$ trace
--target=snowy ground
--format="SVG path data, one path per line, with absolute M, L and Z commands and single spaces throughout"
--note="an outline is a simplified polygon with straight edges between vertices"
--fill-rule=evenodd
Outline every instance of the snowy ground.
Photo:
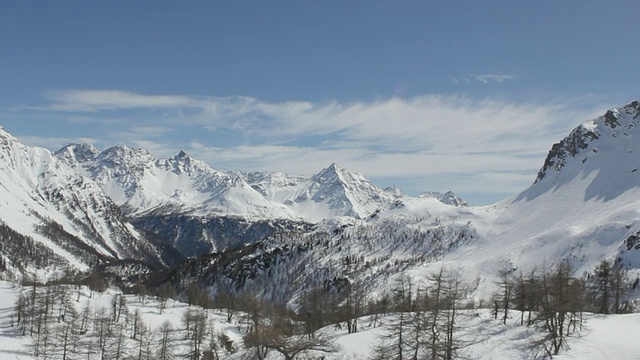
M 640 313 L 626 315 L 587 315 L 586 327 L 579 337 L 572 337 L 569 341 L 570 348 L 554 359 L 606 360 L 610 359 L 623 360 L 640 360 L 640 342 L 637 337 L 640 332 Z M 531 338 L 536 336 L 535 330 L 518 325 L 519 318 L 515 315 L 506 326 L 494 320 L 488 310 L 470 311 L 461 321 L 464 321 L 462 337 L 473 344 L 462 350 L 460 354 L 470 359 L 495 360 L 532 359 L 532 355 L 527 349 Z M 33 359 L 28 353 L 29 336 L 19 336 L 11 325 L 16 295 L 19 288 L 12 287 L 11 283 L 0 281 L 0 359 L 17 360 Z M 326 360 L 347 360 L 366 359 L 370 354 L 373 347 L 378 341 L 378 336 L 384 332 L 384 327 L 372 327 L 370 317 L 360 318 L 360 331 L 352 335 L 333 326 L 326 327 L 321 331 L 334 338 L 341 351 L 325 356 Z M 142 305 L 136 296 L 127 296 L 127 305 L 130 312 L 139 309 L 146 323 L 157 328 L 167 319 L 178 328 L 183 312 L 188 308 L 186 304 L 171 302 L 161 315 L 153 299 Z M 242 359 L 242 340 L 243 326 L 238 315 L 232 323 L 227 323 L 223 312 L 213 310 L 210 315 L 216 333 L 223 333 L 233 340 L 237 347 L 237 353 L 225 355 L 227 359 Z M 93 308 L 109 307 L 113 292 L 108 292 L 90 299 Z M 85 293 L 78 302 L 82 307 L 88 299 Z M 281 359 L 277 354 L 271 353 L 269 359 Z
M 570 337 L 569 342 L 569 348 L 553 359 L 565 360 L 640 360 L 640 342 L 637 337 L 640 332 L 640 314 L 616 315 L 594 315 L 588 314 L 586 327 L 579 337 Z M 495 321 L 488 310 L 479 310 L 477 316 L 468 317 L 464 326 L 465 339 L 474 343 L 461 351 L 460 355 L 467 359 L 492 360 L 535 359 L 535 355 L 528 348 L 532 337 L 536 335 L 535 330 L 523 326 L 519 326 L 518 319 L 513 319 L 506 325 L 502 325 L 499 321 Z M 362 331 L 349 335 L 344 331 L 337 332 L 337 342 L 342 348 L 340 353 L 325 357 L 329 360 L 348 360 L 365 359 L 371 354 L 371 350 L 378 340 L 378 336 L 383 332 L 383 328 L 366 329 Z

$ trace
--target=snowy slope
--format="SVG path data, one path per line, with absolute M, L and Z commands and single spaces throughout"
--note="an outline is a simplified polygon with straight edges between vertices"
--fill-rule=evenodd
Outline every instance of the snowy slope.
M 563 351 L 553 359 L 606 360 L 610 359 L 629 360 L 639 359 L 640 347 L 635 337 L 640 329 L 640 314 L 614 315 L 586 315 L 586 328 L 580 335 L 568 339 L 569 349 Z M 493 319 L 489 311 L 479 310 L 470 317 L 464 317 L 459 339 L 472 343 L 459 351 L 460 358 L 470 359 L 505 360 L 522 359 L 538 359 L 528 349 L 533 339 L 539 334 L 533 329 L 520 326 L 514 320 L 504 325 Z M 369 358 L 372 354 L 372 350 L 379 342 L 385 331 L 385 327 L 367 327 L 372 322 L 368 317 L 360 318 L 362 330 L 352 334 L 347 334 L 346 330 L 336 330 L 334 326 L 326 327 L 324 331 L 335 336 L 337 344 L 341 347 L 341 351 L 335 354 L 326 355 L 326 360 L 356 360 Z M 383 321 L 391 321 L 394 316 L 387 316 Z
M 625 106 L 611 110 L 597 119 L 583 123 L 564 139 L 553 146 L 534 184 L 516 197 L 497 206 L 500 212 L 485 236 L 486 242 L 493 250 L 484 252 L 474 251 L 474 255 L 478 261 L 475 265 L 479 269 L 489 265 L 498 256 L 518 266 L 527 267 L 534 266 L 542 261 L 555 262 L 563 260 L 571 262 L 579 274 L 592 269 L 599 260 L 621 257 L 625 266 L 636 271 L 640 269 L 640 252 L 626 243 L 640 232 L 640 175 L 637 171 L 640 166 L 640 141 L 640 108 L 637 101 Z
M 60 268 L 68 266 L 82 270 L 87 269 L 89 265 L 112 259 L 133 259 L 149 261 L 158 264 L 163 264 L 165 255 L 159 246 L 149 241 L 130 224 L 124 218 L 116 205 L 104 194 L 99 186 L 91 180 L 80 175 L 45 149 L 24 145 L 0 128 L 0 200 L 0 219 L 6 227 L 32 240 L 35 245 L 51 250 Z M 2 254 L 12 262 L 18 255 L 14 253 Z M 9 238 L 4 236 L 3 242 L 7 249 Z

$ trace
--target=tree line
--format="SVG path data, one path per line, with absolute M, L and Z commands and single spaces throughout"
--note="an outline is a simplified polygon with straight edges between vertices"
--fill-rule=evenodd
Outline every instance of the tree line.
M 179 325 L 166 321 L 159 326 L 153 327 L 146 323 L 139 308 L 130 309 L 125 294 L 112 294 L 109 306 L 96 308 L 89 299 L 82 303 L 81 290 L 75 286 L 55 284 L 43 284 L 30 280 L 16 298 L 11 324 L 21 336 L 30 336 L 31 342 L 28 351 L 35 359 L 108 359 L 113 360 L 128 359 L 143 360 L 204 359 L 218 359 L 222 354 L 235 351 L 234 346 L 228 337 L 222 333 L 216 331 L 207 309 L 189 307 L 184 311 Z M 149 295 L 141 292 L 139 301 L 146 302 Z M 157 305 L 160 312 L 166 305 L 166 298 L 163 306 Z
M 478 306 L 467 298 L 471 290 L 459 271 L 444 268 L 428 275 L 426 280 L 418 283 L 400 273 L 389 292 L 375 300 L 368 297 L 362 285 L 347 278 L 336 278 L 331 283 L 309 289 L 298 296 L 291 308 L 282 303 L 265 300 L 259 292 L 245 291 L 239 294 L 218 292 L 213 298 L 208 291 L 193 284 L 177 289 L 168 282 L 150 291 L 141 283 L 126 290 L 139 296 L 138 301 L 144 306 L 150 297 L 160 314 L 164 311 L 170 298 L 179 299 L 198 306 L 184 311 L 179 327 L 168 322 L 154 329 L 146 324 L 138 309 L 130 310 L 124 295 L 112 295 L 110 307 L 93 308 L 90 301 L 80 306 L 80 291 L 72 286 L 59 283 L 44 285 L 34 279 L 26 283 L 16 300 L 12 324 L 20 334 L 32 338 L 30 353 L 40 359 L 198 359 L 218 359 L 223 354 L 237 351 L 237 343 L 215 330 L 207 309 L 216 309 L 226 313 L 226 322 L 240 324 L 247 356 L 253 359 L 265 359 L 270 352 L 277 352 L 286 359 L 295 359 L 309 353 L 326 353 L 336 351 L 336 347 L 319 329 L 331 324 L 350 333 L 359 332 L 367 318 L 370 326 L 386 326 L 373 352 L 372 359 L 432 359 L 457 359 L 463 349 L 475 341 L 461 334 L 462 318 L 471 314 L 468 310 Z M 583 312 L 617 313 L 631 311 L 631 303 L 624 298 L 629 289 L 638 283 L 630 281 L 619 260 L 611 261 L 603 260 L 589 276 L 576 277 L 568 263 L 564 262 L 551 267 L 541 266 L 524 273 L 507 268 L 500 271 L 496 285 L 497 290 L 490 300 L 494 318 L 504 324 L 515 317 L 521 326 L 534 327 L 537 331 L 529 350 L 542 357 L 552 357 L 566 347 L 568 338 L 580 332 L 584 325 Z M 89 297 L 108 288 L 107 280 L 95 273 L 81 280 L 69 279 L 72 283 L 80 281 L 89 286 Z

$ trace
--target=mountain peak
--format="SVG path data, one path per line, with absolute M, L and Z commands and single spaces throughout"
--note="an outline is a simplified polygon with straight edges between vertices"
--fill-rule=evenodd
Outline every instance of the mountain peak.
M 4 127 L 0 126 L 0 138 L 12 141 L 17 141 L 17 139 L 12 135 L 5 130 Z
M 434 198 L 443 203 L 449 205 L 459 207 L 466 207 L 470 206 L 468 202 L 463 199 L 456 196 L 452 191 L 448 191 L 444 193 L 438 192 L 434 192 L 430 191 L 422 193 L 417 197 L 422 198 Z
M 391 186 L 384 188 L 384 192 L 387 194 L 391 195 L 394 198 L 400 198 L 406 196 L 400 188 L 396 186 Z
M 335 163 L 332 163 L 327 167 L 320 171 L 320 173 L 336 173 L 343 170 L 343 169 L 334 162 Z
M 212 168 L 211 166 L 204 162 L 193 158 L 182 149 L 178 154 L 168 159 L 161 159 L 156 162 L 156 166 L 169 170 L 169 169 L 176 174 L 186 173 L 194 176 L 198 176 L 195 174 L 206 174 L 220 176 L 221 172 Z
M 574 158 L 580 158 L 581 164 L 585 164 L 589 158 L 598 153 L 598 147 L 603 147 L 607 149 L 631 153 L 636 144 L 631 140 L 632 136 L 640 131 L 640 106 L 638 101 L 633 101 L 626 105 L 608 110 L 605 114 L 593 120 L 582 123 L 572 131 L 569 135 L 559 142 L 553 145 L 546 158 L 543 166 L 538 173 L 535 184 L 548 177 L 550 173 L 558 174 L 567 164 L 572 163 Z
M 190 156 L 183 150 L 180 150 L 180 151 L 176 157 L 177 158 L 185 158 Z
M 154 160 L 152 155 L 150 154 L 148 150 L 141 148 L 131 148 L 126 145 L 122 145 L 120 146 L 116 146 L 109 148 L 104 151 L 98 156 L 101 160 L 109 162 L 120 163 L 120 164 L 124 162 L 128 163 L 132 162 L 138 164 L 151 162 Z
M 82 144 L 76 143 L 71 143 L 58 150 L 54 154 L 55 156 L 62 159 L 69 160 L 74 159 L 79 162 L 93 161 L 101 152 L 91 144 L 83 143 Z
M 336 181 L 343 182 L 343 176 L 346 175 L 353 174 L 345 169 L 339 166 L 335 163 L 331 163 L 328 167 L 323 169 L 318 173 L 312 176 L 312 180 L 319 182 L 329 182 Z

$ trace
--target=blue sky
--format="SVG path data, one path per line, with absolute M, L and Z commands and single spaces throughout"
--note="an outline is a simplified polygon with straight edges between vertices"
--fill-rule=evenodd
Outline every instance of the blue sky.
M 229 1 L 67 1 L 61 2 L 7 1 L 0 3 L 0 125 L 26 143 L 55 149 L 70 142 L 89 142 L 100 148 L 123 144 L 145 147 L 158 157 L 175 155 L 182 149 L 220 169 L 281 171 L 298 174 L 313 174 L 333 162 L 366 175 L 381 186 L 398 185 L 409 193 L 452 190 L 476 204 L 494 202 L 524 189 L 532 182 L 549 148 L 575 126 L 611 107 L 624 104 L 638 96 L 637 62 L 640 57 L 637 18 L 640 6 L 636 1 Z

